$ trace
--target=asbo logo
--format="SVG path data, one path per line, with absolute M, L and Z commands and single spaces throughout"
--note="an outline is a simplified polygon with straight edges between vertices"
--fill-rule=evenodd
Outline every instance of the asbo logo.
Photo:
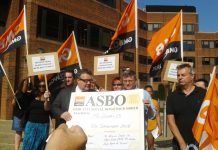
M 80 98 L 79 103 L 78 105 L 77 104 L 76 100 L 79 98 L 75 98 L 75 103 L 74 106 L 80 106 L 84 105 L 82 106 L 110 106 L 114 105 L 121 106 L 125 104 L 126 102 L 126 97 L 123 95 L 115 95 L 117 96 L 109 95 L 100 95 L 96 97 L 91 96 L 91 98 L 90 96 L 87 102 L 86 100 L 86 103 L 84 98 L 82 102 L 80 97 L 79 100 Z

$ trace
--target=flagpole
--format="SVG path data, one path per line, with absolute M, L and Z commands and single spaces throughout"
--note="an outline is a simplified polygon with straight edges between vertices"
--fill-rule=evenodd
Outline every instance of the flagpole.
M 19 109 L 21 109 L 21 107 L 15 95 L 15 93 L 10 82 L 6 73 L 2 64 L 1 59 L 0 61 L 0 65 L 7 80 L 10 88 L 12 92 L 16 102 L 17 102 Z
M 214 65 L 213 70 L 210 76 L 210 80 L 208 86 L 209 88 L 211 83 L 211 82 L 216 72 L 216 65 L 215 67 Z M 209 89 L 208 87 L 207 90 Z
M 181 57 L 183 63 L 183 54 L 184 56 L 183 51 L 183 12 L 181 9 L 181 21 L 180 34 L 181 38 L 180 42 L 181 46 Z
M 78 50 L 77 44 L 74 32 L 73 30 L 72 32 L 75 44 L 76 51 L 78 59 L 78 61 L 80 69 L 82 69 L 82 66 L 79 53 Z
M 135 55 L 136 61 L 135 60 L 136 66 L 136 77 L 139 83 L 139 74 L 138 63 L 139 65 L 138 61 L 139 63 L 138 56 L 138 14 L 137 7 L 138 9 L 137 4 L 137 0 L 135 0 L 135 42 L 136 52 L 135 53 L 136 57 Z
M 26 26 L 27 28 L 26 24 L 27 26 L 26 21 L 26 5 L 24 5 L 24 30 L 25 38 L 26 46 L 26 50 L 27 56 L 29 52 L 28 47 L 28 43 L 27 40 L 28 42 L 27 37 L 27 30 Z

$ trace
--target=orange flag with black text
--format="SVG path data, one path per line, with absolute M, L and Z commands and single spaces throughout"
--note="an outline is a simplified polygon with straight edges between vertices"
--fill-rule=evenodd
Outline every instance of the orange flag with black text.
M 12 24 L 0 38 L 0 56 L 1 56 L 6 53 L 10 52 L 10 51 L 15 49 L 21 46 L 26 43 L 25 34 L 25 22 L 24 24 L 25 17 L 25 13 L 24 8 L 20 13 L 18 17 L 16 19 Z
M 131 0 L 127 7 L 126 8 L 119 22 L 115 32 L 112 38 L 111 37 L 111 42 L 109 48 L 105 53 L 106 54 L 112 54 L 121 52 L 125 50 L 125 49 L 134 48 L 135 46 L 135 32 L 136 24 L 135 20 L 136 16 L 136 12 L 137 8 L 135 8 L 136 6 L 137 1 L 135 0 Z
M 215 76 L 213 76 L 206 95 L 202 104 L 201 108 L 197 117 L 194 124 L 193 129 L 192 127 L 193 134 L 196 140 L 198 141 L 199 145 L 199 150 L 217 150 L 218 148 L 218 81 L 216 78 L 216 74 L 213 75 Z
M 182 58 L 181 57 L 181 31 L 182 25 L 181 20 L 182 12 L 180 12 L 174 17 L 158 31 L 153 35 L 151 40 L 148 46 L 148 52 L 150 55 L 152 59 L 152 65 L 150 71 L 150 75 L 153 76 L 157 75 L 162 69 L 164 64 L 165 60 L 178 59 Z

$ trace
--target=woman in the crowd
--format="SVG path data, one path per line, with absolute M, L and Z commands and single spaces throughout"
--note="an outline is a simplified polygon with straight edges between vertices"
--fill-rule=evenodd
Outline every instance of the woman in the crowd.
M 115 77 L 112 81 L 112 91 L 118 91 L 123 89 L 123 85 L 120 77 Z
M 40 81 L 38 87 L 35 98 L 32 102 L 28 111 L 28 119 L 27 123 L 25 127 L 23 144 L 22 149 L 25 150 L 44 150 L 49 131 L 49 116 L 50 104 L 49 99 L 50 93 L 46 91 L 45 81 Z
M 156 115 L 156 119 L 153 120 L 149 119 L 148 120 L 147 134 L 146 138 L 148 145 L 148 150 L 155 150 L 154 146 L 154 142 L 155 140 L 153 135 L 152 134 L 152 130 L 155 130 L 157 127 L 158 131 L 157 136 L 161 136 L 162 134 L 161 120 L 160 113 L 160 107 L 158 101 L 152 98 L 152 100 L 153 103 L 155 107 L 157 112 Z M 150 85 L 146 85 L 144 89 L 152 96 L 150 97 L 153 97 L 153 87 Z
M 19 150 L 21 140 L 22 136 L 23 128 L 21 125 L 21 120 L 23 117 L 29 106 L 31 102 L 34 98 L 34 95 L 30 92 L 31 90 L 28 85 L 32 84 L 29 81 L 28 83 L 28 79 L 23 79 L 20 84 L 17 91 L 16 92 L 15 97 L 12 101 L 13 109 L 13 117 L 12 130 L 16 131 L 15 132 L 15 150 Z

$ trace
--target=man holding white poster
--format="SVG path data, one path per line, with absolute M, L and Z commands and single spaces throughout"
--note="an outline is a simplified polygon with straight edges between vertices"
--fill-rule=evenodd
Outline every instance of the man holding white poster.
M 78 92 L 92 91 L 91 88 L 91 82 L 93 82 L 92 72 L 86 69 L 80 69 L 76 75 L 76 79 L 77 85 L 76 87 L 69 87 L 62 89 L 55 99 L 53 103 L 52 104 L 51 111 L 52 113 L 56 118 L 57 119 L 56 126 L 57 127 L 61 124 L 72 119 L 72 115 L 68 112 L 69 106 L 71 99 L 71 93 Z
M 144 108 L 144 134 L 146 137 L 147 133 L 147 125 L 148 119 L 155 119 L 156 115 L 156 110 L 149 93 L 147 91 L 143 90 L 143 100 L 142 98 L 145 107 Z M 125 70 L 123 73 L 122 77 L 123 85 L 124 89 L 127 90 L 132 90 L 137 89 L 137 80 L 135 72 L 131 70 Z M 145 145 L 145 150 L 146 148 L 146 143 Z M 145 140 L 146 142 L 146 138 L 145 136 Z

